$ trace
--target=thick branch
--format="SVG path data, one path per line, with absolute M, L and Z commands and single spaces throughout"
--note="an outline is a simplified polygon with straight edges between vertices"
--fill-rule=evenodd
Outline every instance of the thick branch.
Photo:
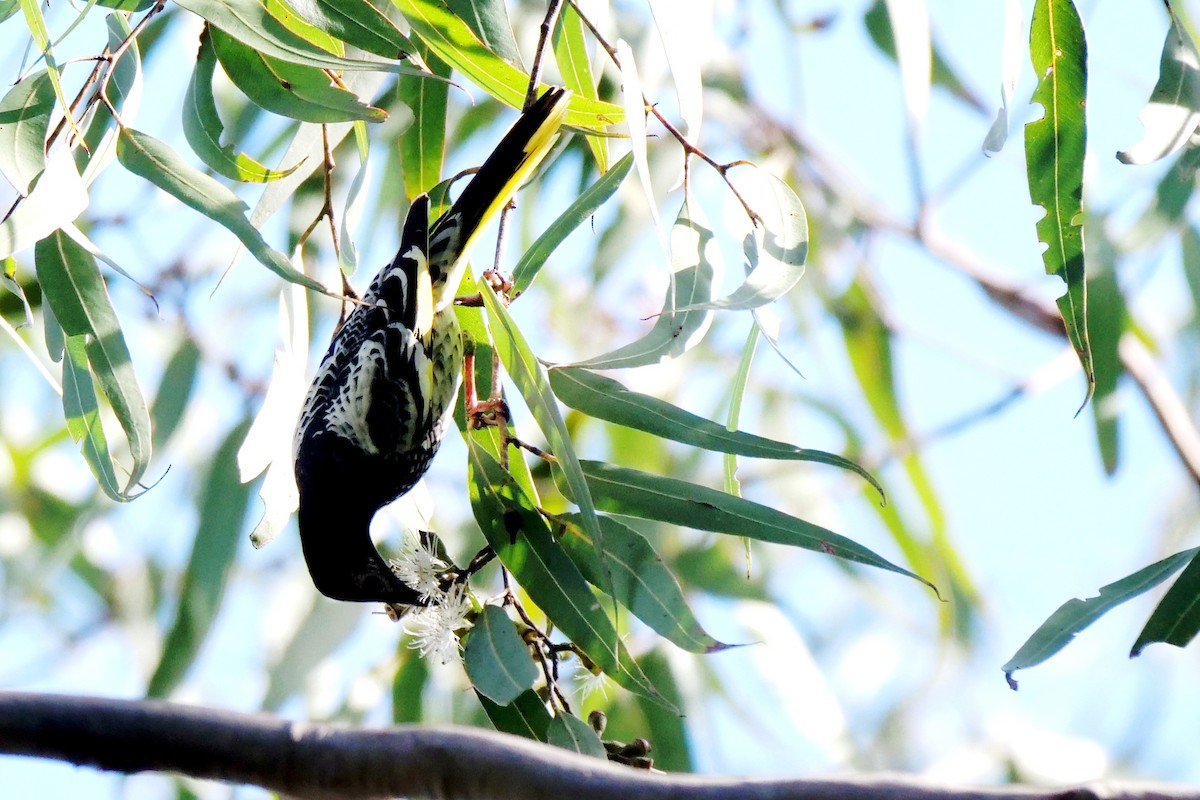
M 353 729 L 151 701 L 137 701 L 0 692 L 0 753 L 51 758 L 118 772 L 169 771 L 201 778 L 256 785 L 299 798 L 365 798 L 406 797 L 606 800 L 686 798 L 690 800 L 769 800 L 855 797 L 867 800 L 963 799 L 968 800 L 1087 800 L 1091 798 L 1151 798 L 1200 800 L 1200 789 L 1129 783 L 1100 783 L 1063 789 L 1020 787 L 972 788 L 937 786 L 910 778 L 891 776 L 808 780 L 762 780 L 653 774 L 623 767 L 499 733 L 466 728 L 404 726 L 383 730 Z

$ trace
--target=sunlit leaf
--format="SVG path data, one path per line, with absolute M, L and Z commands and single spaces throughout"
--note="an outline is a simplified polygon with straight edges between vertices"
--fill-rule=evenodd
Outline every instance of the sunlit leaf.
M 120 116 L 123 125 L 133 125 L 140 107 L 144 83 L 139 42 L 132 34 L 127 15 L 116 13 L 107 16 L 105 21 L 108 35 L 108 47 L 114 52 L 124 47 L 121 57 L 110 66 L 106 92 L 112 106 Z M 90 187 L 115 159 L 118 130 L 113 112 L 106 103 L 97 103 L 92 106 L 91 117 L 85 132 L 86 151 L 83 147 L 76 149 L 76 162 L 79 167 L 84 184 Z
M 1181 648 L 1187 646 L 1200 630 L 1200 559 L 1193 556 L 1183 571 L 1155 608 L 1132 648 L 1130 656 L 1136 658 L 1148 644 L 1159 642 L 1170 644 Z
M 728 296 L 692 306 L 685 310 L 700 309 L 751 310 L 774 301 L 792 289 L 803 276 L 808 250 L 808 224 L 805 209 L 794 191 L 778 177 L 755 168 L 735 173 L 733 180 L 743 197 L 760 219 L 743 240 L 743 247 L 750 269 L 744 283 Z
M 696 484 L 594 461 L 584 460 L 582 465 L 598 509 L 611 513 L 666 522 L 692 528 L 742 536 L 761 541 L 799 547 L 908 576 L 933 588 L 933 584 L 921 577 L 892 563 L 854 541 L 814 524 L 769 507 Z
M 391 0 L 412 26 L 414 32 L 443 60 L 500 101 L 516 109 L 522 109 L 530 78 L 524 72 L 493 53 L 462 20 L 456 16 L 439 0 Z M 619 106 L 579 95 L 571 95 L 565 125 L 601 131 L 624 120 L 624 113 Z M 538 86 L 538 96 L 548 87 Z
M 414 121 L 399 137 L 400 161 L 403 171 L 406 195 L 410 200 L 429 191 L 440 181 L 445 151 L 446 113 L 449 87 L 447 83 L 413 76 L 401 76 L 399 84 L 398 96 L 413 110 Z M 450 67 L 426 48 L 420 47 L 421 56 L 434 74 L 449 78 Z
M 686 200 L 671 230 L 670 242 L 672 273 L 663 307 L 650 330 L 642 338 L 607 353 L 577 362 L 574 366 L 602 369 L 622 368 L 657 364 L 665 359 L 679 356 L 701 340 L 711 323 L 712 312 L 704 307 L 712 298 L 715 285 L 724 269 L 719 246 L 698 205 Z
M 1122 163 L 1142 165 L 1161 159 L 1183 147 L 1200 124 L 1200 53 L 1186 28 L 1168 4 L 1171 26 L 1166 35 L 1160 60 L 1159 77 L 1146 106 L 1138 116 L 1144 127 L 1143 138 L 1129 150 L 1117 152 L 1117 157 Z
M 1009 115 L 1022 62 L 1020 41 L 1022 29 L 1021 9 L 1019 0 L 1004 0 L 1004 26 L 1002 42 L 1001 69 L 1001 105 L 982 145 L 983 152 L 989 156 L 999 152 L 1007 141 L 1010 122 Z M 935 50 L 935 81 L 937 71 L 936 62 L 937 54 Z
M 412 50 L 412 44 L 386 16 L 367 0 L 313 0 L 298 4 L 298 10 L 319 30 L 333 35 L 336 39 L 387 59 L 404 59 Z
M 217 57 L 230 80 L 254 103 L 265 110 L 300 121 L 322 123 L 361 120 L 380 122 L 387 118 L 386 111 L 366 104 L 352 93 L 337 86 L 322 68 L 289 63 L 254 50 L 217 28 L 212 28 L 209 35 Z
M 641 86 L 636 60 L 631 47 L 625 40 L 621 39 L 616 44 L 617 57 L 621 73 L 622 95 L 630 147 L 639 181 L 651 220 L 659 240 L 666 250 L 665 236 L 652 184 L 652 177 L 649 165 L 647 143 L 646 102 Z
M 501 607 L 486 605 L 475 621 L 466 641 L 463 658 L 465 668 L 475 690 L 499 705 L 507 705 L 531 688 L 538 674 L 528 647 L 517 632 L 512 621 Z
M 54 88 L 46 71 L 40 70 L 20 80 L 0 101 L 0 172 L 21 195 L 28 195 L 33 181 L 45 166 L 45 144 L 51 115 L 55 106 Z
M 267 245 L 260 232 L 245 218 L 246 205 L 225 186 L 187 164 L 163 142 L 131 128 L 124 128 L 119 136 L 117 151 L 120 162 L 126 168 L 227 229 L 237 237 L 255 259 L 284 279 L 324 293 L 321 284 L 293 268 L 287 257 Z
M 217 173 L 232 180 L 248 182 L 266 182 L 284 177 L 299 166 L 297 164 L 284 171 L 271 170 L 252 158 L 228 145 L 221 145 L 220 140 L 224 130 L 212 92 L 212 81 L 217 60 L 208 27 L 202 31 L 196 64 L 184 98 L 183 121 L 183 132 L 191 148 L 202 161 Z
M 573 5 L 566 3 L 561 8 L 553 36 L 555 58 L 565 85 L 574 95 L 594 100 L 599 99 L 596 82 L 592 72 L 582 19 Z M 587 142 L 596 160 L 599 171 L 604 173 L 608 168 L 608 155 L 607 138 L 599 136 L 587 136 Z
M 675 577 L 645 538 L 631 528 L 608 516 L 600 516 L 599 521 L 605 533 L 605 557 L 612 579 L 612 590 L 616 599 L 649 627 L 684 650 L 696 653 L 718 652 L 730 646 L 716 640 L 705 631 L 689 606 Z M 595 563 L 593 543 L 579 525 L 577 515 L 567 515 L 558 519 L 563 524 L 560 542 L 586 579 L 599 589 L 604 590 L 605 572 Z
M 68 152 L 56 151 L 47 161 L 46 167 L 37 178 L 31 191 L 0 224 L 0 259 L 6 258 L 31 246 L 51 233 L 76 219 L 88 206 L 88 193 Z
M 297 36 L 271 15 L 263 5 L 255 0 L 179 0 L 178 5 L 204 19 L 248 47 L 266 56 L 293 64 L 336 70 L 359 70 L 393 72 L 399 74 L 421 74 L 421 69 L 389 61 L 373 61 L 340 57 L 327 52 Z
M 1084 405 L 1091 397 L 1096 384 L 1087 327 L 1085 264 L 1081 206 L 1086 135 L 1085 105 L 1087 82 L 1087 51 L 1082 24 L 1072 0 L 1036 0 L 1031 33 L 1030 54 L 1039 82 L 1032 99 L 1043 106 L 1044 117 L 1026 125 L 1025 132 L 1027 170 L 1031 200 L 1046 212 L 1037 223 L 1038 240 L 1048 246 L 1042 254 L 1046 272 L 1064 279 L 1067 290 L 1057 301 L 1069 337 L 1083 368 L 1087 385 Z
M 225 439 L 214 455 L 199 500 L 199 521 L 180 590 L 174 621 L 164 641 L 160 660 L 148 684 L 147 696 L 161 698 L 170 695 L 182 680 L 199 652 L 219 611 L 232 564 L 242 537 L 242 527 L 249 498 L 249 488 L 238 479 L 235 456 L 249 426 L 248 420 L 239 424 Z
M 552 719 L 547 731 L 547 742 L 552 745 L 584 755 L 600 759 L 607 760 L 607 753 L 598 735 L 586 722 L 568 713 L 560 713 Z
M 473 32 L 489 50 L 519 69 L 524 69 L 504 0 L 446 0 L 446 7 L 469 26 Z
M 596 210 L 614 194 L 628 174 L 633 164 L 632 154 L 627 154 L 574 200 L 537 239 L 523 255 L 513 270 L 513 292 L 518 295 L 527 289 L 549 257 L 575 229 L 594 214 Z
M 1017 683 L 1011 676 L 1016 670 L 1032 667 L 1045 661 L 1071 642 L 1076 635 L 1113 608 L 1153 588 L 1190 563 L 1195 564 L 1195 558 L 1200 548 L 1193 548 L 1165 558 L 1115 582 L 1101 587 L 1097 596 L 1082 600 L 1074 598 L 1061 605 L 1026 641 L 1002 668 L 1011 687 L 1017 689 Z
M 885 0 L 891 25 L 910 131 L 917 132 L 922 128 L 928 109 L 932 71 L 932 51 L 929 14 L 924 0 Z
M 89 364 L 126 436 L 132 461 L 122 494 L 131 495 L 148 466 L 152 450 L 151 424 L 148 410 L 134 372 L 129 352 L 104 281 L 93 258 L 64 234 L 58 231 L 37 244 L 35 251 L 36 270 L 43 294 L 68 337 L 83 339 Z
M 580 368 L 553 368 L 549 373 L 551 388 L 564 403 L 591 416 L 648 432 L 656 436 L 713 451 L 755 457 L 823 463 L 857 473 L 883 494 L 882 486 L 863 468 L 849 459 L 819 450 L 799 448 L 792 445 L 728 428 L 654 397 L 632 391 L 617 381 Z
M 58 105 L 64 112 L 66 121 L 74 135 L 78 136 L 82 135 L 74 116 L 73 107 L 62 86 L 60 71 L 51 44 L 49 33 L 41 7 L 37 0 L 18 0 L 24 15 L 27 26 L 34 43 L 42 55 L 42 59 L 46 66 L 46 74 L 51 83 Z

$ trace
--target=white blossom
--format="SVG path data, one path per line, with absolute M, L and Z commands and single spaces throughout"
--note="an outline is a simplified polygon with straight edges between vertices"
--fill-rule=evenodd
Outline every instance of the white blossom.
M 389 565 L 396 576 L 407 585 L 419 592 L 423 599 L 433 602 L 440 591 L 440 575 L 450 566 L 434 553 L 431 543 L 425 544 L 417 533 L 411 532 L 405 537 L 398 557 L 389 561 Z
M 455 583 L 446 593 L 431 593 L 429 606 L 416 609 L 406 615 L 403 622 L 405 631 L 412 637 L 411 647 L 418 650 L 422 657 L 435 659 L 442 664 L 448 664 L 458 656 L 458 632 L 473 625 L 466 617 L 473 609 L 473 604 L 464 584 Z

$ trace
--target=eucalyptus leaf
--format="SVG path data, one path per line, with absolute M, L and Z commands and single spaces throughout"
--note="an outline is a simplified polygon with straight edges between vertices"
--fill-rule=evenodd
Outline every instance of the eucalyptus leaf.
M 27 76 L 10 89 L 0 101 L 0 172 L 22 196 L 29 194 L 32 183 L 45 167 L 45 143 L 48 132 L 50 118 L 55 106 L 54 88 L 46 71 L 39 70 Z
M 563 712 L 557 715 L 552 719 L 547 731 L 547 742 L 552 745 L 584 755 L 607 761 L 607 752 L 597 733 L 585 722 L 572 714 Z
M 1167 8 L 1171 22 L 1161 53 L 1158 80 L 1145 107 L 1138 115 L 1145 129 L 1142 139 L 1130 149 L 1118 152 L 1117 157 L 1122 163 L 1140 165 L 1151 163 L 1177 151 L 1186 144 L 1200 124 L 1200 55 L 1194 41 L 1180 20 L 1168 4 Z
M 465 669 L 476 691 L 499 705 L 507 705 L 531 688 L 538 674 L 528 647 L 517 632 L 512 621 L 502 608 L 487 604 L 476 619 L 465 644 L 463 657 Z

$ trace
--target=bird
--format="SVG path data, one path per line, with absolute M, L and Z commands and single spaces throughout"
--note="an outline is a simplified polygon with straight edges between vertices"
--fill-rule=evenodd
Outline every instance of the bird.
M 384 603 L 396 610 L 429 602 L 395 575 L 371 539 L 369 528 L 376 511 L 409 491 L 426 472 L 448 426 L 463 371 L 464 347 L 452 304 L 467 263 L 467 250 L 481 227 L 507 204 L 550 152 L 565 118 L 570 92 L 551 87 L 523 112 L 446 212 L 430 223 L 430 200 L 424 193 L 411 201 L 396 255 L 376 276 L 334 335 L 304 401 L 294 439 L 294 467 L 299 495 L 298 528 L 307 568 L 318 592 L 334 600 Z

